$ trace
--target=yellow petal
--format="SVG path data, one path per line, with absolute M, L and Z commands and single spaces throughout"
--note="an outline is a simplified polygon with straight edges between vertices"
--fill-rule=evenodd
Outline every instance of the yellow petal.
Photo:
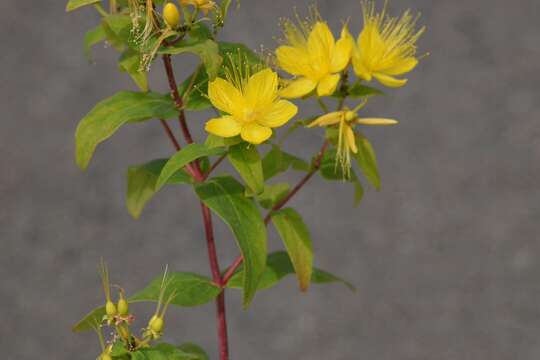
M 277 62 L 279 67 L 285 71 L 293 75 L 304 75 L 308 74 L 311 70 L 309 63 L 309 54 L 305 50 L 298 48 L 290 46 L 280 46 L 276 51 Z
M 358 54 L 354 54 L 352 58 L 353 68 L 356 75 L 362 79 L 366 80 L 367 81 L 371 81 L 372 79 L 372 74 L 371 72 L 364 63 L 360 55 Z
M 407 82 L 409 80 L 405 79 L 398 79 L 389 75 L 387 75 L 380 73 L 374 73 L 373 76 L 380 82 L 384 85 L 392 88 L 396 88 L 404 86 Z
M 245 89 L 244 94 L 247 105 L 255 111 L 263 111 L 274 102 L 278 94 L 278 77 L 276 73 L 270 69 L 264 69 L 251 76 Z
M 314 121 L 309 124 L 308 127 L 311 128 L 315 126 L 321 126 L 321 127 L 325 126 L 334 125 L 338 123 L 343 119 L 344 113 L 345 112 L 339 111 L 337 112 L 332 112 L 321 116 Z
M 346 126 L 345 129 L 345 134 L 346 140 L 348 144 L 349 148 L 352 152 L 356 154 L 358 151 L 356 144 L 356 141 L 354 132 L 350 126 Z
M 215 118 L 208 121 L 205 126 L 205 130 L 209 133 L 219 136 L 224 137 L 232 137 L 240 134 L 241 130 L 241 125 L 231 116 L 224 116 L 220 118 Z
M 395 119 L 381 118 L 360 118 L 355 121 L 356 124 L 364 125 L 377 126 L 383 126 L 394 125 L 398 124 L 398 121 L 394 120 Z
M 317 92 L 318 96 L 328 96 L 332 95 L 335 91 L 338 85 L 340 79 L 340 75 L 339 74 L 336 74 L 332 75 L 328 75 L 322 79 L 319 83 L 317 88 Z
M 285 88 L 281 90 L 280 95 L 286 98 L 299 98 L 304 96 L 308 94 L 316 88 L 317 82 L 307 78 L 301 78 L 294 80 Z
M 326 23 L 319 21 L 314 26 L 308 38 L 308 49 L 312 68 L 317 75 L 325 74 L 330 72 L 330 58 L 335 46 L 335 39 Z
M 208 90 L 208 95 L 212 104 L 218 109 L 229 114 L 241 114 L 243 109 L 244 109 L 245 103 L 244 99 L 240 91 L 234 87 L 231 83 L 221 78 L 216 78 L 215 80 L 209 83 Z
M 339 72 L 343 70 L 348 64 L 351 58 L 352 48 L 353 50 L 354 41 L 352 37 L 349 32 L 347 25 L 345 25 L 342 31 L 341 38 L 337 42 L 333 52 L 332 51 L 332 56 L 330 70 L 332 72 Z
M 255 144 L 260 144 L 270 138 L 272 134 L 272 130 L 268 127 L 260 125 L 254 122 L 243 125 L 241 131 L 241 135 L 242 139 L 250 143 Z
M 274 104 L 268 113 L 261 119 L 256 121 L 261 125 L 273 128 L 282 126 L 286 123 L 297 114 L 298 110 L 297 106 L 290 102 L 285 100 L 280 100 Z
M 409 58 L 402 59 L 395 65 L 391 67 L 384 70 L 384 73 L 390 75 L 401 75 L 411 71 L 417 66 L 418 62 L 417 58 L 411 57 L 407 57 Z

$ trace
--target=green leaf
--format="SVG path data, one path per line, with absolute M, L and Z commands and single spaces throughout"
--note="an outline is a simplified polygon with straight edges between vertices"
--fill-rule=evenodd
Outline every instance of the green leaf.
M 284 243 L 286 249 L 288 253 L 299 282 L 301 291 L 307 291 L 309 286 L 313 270 L 313 250 L 311 238 L 309 231 L 302 218 L 293 208 L 286 208 L 273 213 L 271 219 L 279 234 Z
M 337 98 L 343 98 L 347 96 L 353 98 L 367 97 L 377 95 L 384 95 L 384 92 L 378 89 L 369 86 L 363 85 L 359 82 L 355 83 L 355 84 L 348 88 L 346 92 L 342 91 L 342 89 L 339 89 L 331 96 Z
M 240 175 L 249 188 L 256 194 L 262 193 L 264 189 L 264 182 L 263 171 L 260 157 L 258 152 L 256 146 L 245 142 L 229 147 L 228 159 L 230 162 Z
M 122 71 L 127 72 L 141 91 L 148 91 L 147 71 L 140 71 L 141 55 L 140 53 L 130 49 L 127 49 L 121 56 L 119 60 L 119 65 Z
M 311 167 L 306 161 L 295 156 L 282 151 L 278 146 L 273 145 L 271 150 L 263 157 L 262 163 L 264 176 L 264 181 L 268 180 L 275 176 L 288 170 L 292 166 L 293 169 L 299 171 L 309 171 Z
M 253 51 L 243 44 L 239 43 L 219 42 L 219 50 L 222 57 L 226 60 L 230 58 L 233 60 L 240 60 L 248 65 L 252 66 L 254 65 L 263 64 L 263 60 Z M 228 65 L 230 63 L 225 60 L 224 65 Z
M 77 332 L 82 332 L 92 330 L 97 324 L 101 324 L 104 316 L 106 315 L 105 307 L 102 306 L 95 309 L 90 312 L 82 319 L 73 326 L 72 331 Z
M 244 258 L 245 270 L 242 280 L 244 292 L 243 304 L 247 307 L 255 295 L 260 278 L 265 269 L 267 246 L 267 236 L 266 227 L 255 204 L 244 196 L 244 187 L 232 177 L 215 177 L 204 183 L 195 185 L 195 190 L 201 200 L 227 224 L 235 235 L 237 243 Z
M 105 40 L 106 38 L 106 34 L 105 30 L 101 24 L 93 29 L 86 32 L 84 40 L 84 54 L 90 62 L 92 57 L 91 54 L 91 48 L 95 45 Z
M 167 161 L 160 174 L 156 184 L 156 193 L 164 185 L 166 184 L 173 175 L 190 163 L 202 157 L 222 155 L 224 153 L 223 149 L 216 148 L 212 149 L 202 144 L 193 143 L 188 145 L 180 150 Z
M 378 190 L 380 190 L 381 184 L 376 157 L 374 150 L 371 144 L 366 137 L 361 134 L 357 134 L 356 143 L 358 148 L 358 152 L 354 156 L 356 160 L 358 165 L 370 183 Z
M 176 107 L 170 96 L 165 96 L 155 93 L 121 92 L 97 104 L 80 122 L 76 131 L 76 162 L 81 169 L 86 169 L 98 144 L 104 141 L 114 134 L 121 126 L 127 123 L 133 123 L 155 118 L 165 119 L 170 118 L 178 114 Z
M 211 134 L 209 134 L 205 142 L 205 145 L 210 148 L 222 147 L 226 147 L 235 145 L 240 143 L 242 140 L 240 136 L 233 137 L 229 138 L 225 138 L 221 137 Z
M 190 38 L 196 41 L 208 40 L 209 39 L 211 40 L 213 37 L 211 30 L 204 24 L 199 22 L 199 23 L 193 25 L 189 31 L 189 34 Z
M 182 351 L 181 349 L 169 344 L 162 343 L 155 346 L 147 348 L 140 349 L 132 353 L 131 352 L 132 360 L 197 360 L 204 359 L 199 355 L 186 352 Z
M 156 184 L 159 176 L 168 159 L 158 159 L 141 165 L 132 166 L 128 167 L 127 182 L 126 204 L 129 212 L 135 219 L 139 218 L 141 213 L 145 206 L 155 194 Z M 178 170 L 174 175 L 169 178 L 167 184 L 189 184 L 193 182 L 192 178 L 183 170 Z
M 197 360 L 209 360 L 208 356 L 204 350 L 199 346 L 195 344 L 191 343 L 187 343 L 180 345 L 178 348 L 185 353 L 192 355 Z
M 217 75 L 223 59 L 220 55 L 218 45 L 215 41 L 208 39 L 200 41 L 201 40 L 196 40 L 186 39 L 188 40 L 181 41 L 174 45 L 162 48 L 159 52 L 161 54 L 167 54 L 174 55 L 188 52 L 195 54 L 200 57 L 206 69 L 207 74 L 210 80 L 213 80 Z
M 121 341 L 117 341 L 113 344 L 112 348 L 111 355 L 113 358 L 122 358 L 128 355 L 128 351 L 125 346 L 125 344 Z
M 208 278 L 197 274 L 185 272 L 174 272 L 167 274 L 167 285 L 165 291 L 165 300 L 169 297 L 172 292 L 176 293 L 171 303 L 178 306 L 189 307 L 197 306 L 205 304 L 211 301 L 217 297 L 222 290 Z M 153 280 L 148 286 L 128 299 L 130 302 L 143 301 L 158 301 L 163 276 L 159 276 Z
M 294 269 L 287 253 L 283 251 L 279 251 L 269 255 L 267 261 L 267 265 L 258 286 L 258 290 L 268 289 L 276 285 L 280 280 L 289 275 L 294 273 Z M 312 273 L 311 282 L 315 284 L 340 283 L 343 284 L 352 291 L 355 291 L 355 287 L 350 283 L 338 277 L 320 269 L 314 268 Z M 227 287 L 232 288 L 242 288 L 243 266 L 240 266 L 238 270 L 231 278 L 227 284 Z
M 123 51 L 127 47 L 131 47 L 135 50 L 137 50 L 139 46 L 132 41 L 132 21 L 129 15 L 125 15 L 117 14 L 113 14 L 103 18 L 102 23 L 103 28 L 107 36 L 107 39 L 116 50 Z
M 276 183 L 278 184 L 265 185 L 264 191 L 260 194 L 256 196 L 257 200 L 262 207 L 268 209 L 272 208 L 276 204 L 284 198 L 286 197 L 290 190 L 289 184 L 285 183 Z
M 349 93 L 348 93 L 350 97 L 355 98 L 368 96 L 377 95 L 384 95 L 384 92 L 376 88 L 360 84 L 361 83 L 356 83 L 349 89 Z
M 84 6 L 95 4 L 100 2 L 102 0 L 69 0 L 66 6 L 66 11 L 69 12 L 77 9 Z

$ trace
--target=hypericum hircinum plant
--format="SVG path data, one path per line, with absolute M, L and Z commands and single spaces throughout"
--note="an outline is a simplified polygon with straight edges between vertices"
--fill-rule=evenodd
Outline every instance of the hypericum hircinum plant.
M 337 36 L 314 7 L 309 7 L 309 17 L 282 20 L 283 37 L 275 52 L 259 55 L 241 44 L 218 40 L 220 31 L 226 24 L 231 0 L 217 2 L 206 0 L 110 0 L 106 7 L 101 0 L 69 0 L 67 11 L 92 5 L 101 17 L 99 24 L 85 35 L 85 48 L 88 55 L 93 45 L 105 41 L 120 53 L 119 67 L 132 78 L 139 91 L 123 91 L 97 104 L 80 122 L 76 132 L 76 163 L 83 169 L 87 168 L 97 146 L 115 133 L 121 126 L 144 121 L 157 120 L 176 152 L 166 158 L 150 160 L 128 167 L 126 202 L 129 213 L 137 220 L 146 205 L 163 186 L 182 186 L 194 190 L 200 201 L 212 277 L 186 272 L 163 272 L 144 289 L 127 298 L 123 288 L 111 284 L 108 269 L 103 260 L 100 267 L 105 302 L 75 325 L 74 331 L 96 330 L 101 347 L 98 359 L 208 359 L 205 351 L 193 343 L 171 344 L 160 342 L 164 331 L 172 326 L 165 318 L 170 305 L 189 307 L 216 301 L 219 360 L 229 360 L 225 299 L 226 289 L 242 289 L 245 309 L 258 291 L 272 287 L 286 275 L 295 274 L 302 292 L 312 284 L 340 282 L 352 289 L 350 284 L 336 276 L 314 267 L 311 235 L 299 212 L 287 204 L 317 173 L 326 180 L 347 182 L 353 185 L 357 205 L 364 191 L 354 163 L 370 184 L 380 190 L 380 180 L 374 149 L 362 131 L 365 126 L 396 125 L 396 120 L 372 116 L 364 111 L 369 99 L 383 94 L 382 90 L 365 84 L 374 81 L 390 89 L 404 86 L 408 80 L 402 77 L 414 69 L 422 56 L 417 56 L 417 41 L 424 31 L 409 11 L 397 17 L 390 16 L 385 5 L 379 11 L 373 1 L 362 1 L 363 30 L 355 37 L 348 28 L 359 16 L 342 26 Z M 320 149 L 309 162 L 285 151 L 283 145 L 293 131 L 316 131 L 319 126 L 326 130 Z M 212 212 L 230 227 L 240 252 L 238 258 L 225 269 L 219 266 L 213 229 Z M 187 79 L 177 82 L 171 58 L 187 53 L 197 55 L 201 62 Z M 169 88 L 166 94 L 150 90 L 146 71 L 158 60 L 162 61 Z M 187 117 L 190 112 L 212 110 L 203 126 L 208 134 L 201 143 L 192 137 Z M 142 330 L 133 327 L 135 318 L 130 304 L 143 301 L 156 303 L 155 311 Z M 275 227 L 285 250 L 267 254 L 267 228 L 269 222 Z M 322 109 L 308 118 L 298 118 L 298 106 L 313 97 Z M 295 186 L 275 179 L 289 169 L 303 174 Z M 224 160 L 231 164 L 236 174 L 215 175 Z M 181 141 L 170 126 L 172 119 L 179 120 Z M 104 339 L 104 327 L 111 336 Z

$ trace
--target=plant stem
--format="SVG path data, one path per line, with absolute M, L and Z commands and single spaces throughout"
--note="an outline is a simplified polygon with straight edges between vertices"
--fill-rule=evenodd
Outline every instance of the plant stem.
M 316 157 L 314 160 L 313 165 L 311 169 L 297 184 L 288 194 L 287 196 L 273 206 L 269 211 L 267 215 L 264 220 L 265 225 L 268 225 L 271 219 L 272 214 L 280 209 L 284 206 L 296 195 L 318 170 L 320 168 L 322 159 L 327 149 L 329 144 L 327 139 L 323 144 Z M 243 258 L 240 254 L 235 260 L 228 269 L 223 278 L 222 282 L 222 286 L 226 286 L 226 285 L 230 279 L 234 274 L 243 261 Z
M 162 59 L 164 63 L 171 92 L 176 105 L 180 112 L 179 119 L 180 125 L 185 139 L 188 144 L 194 143 L 186 121 L 185 113 L 183 110 L 184 105 L 183 100 L 178 91 L 177 83 L 175 77 L 173 69 L 170 55 L 163 55 Z
M 221 275 L 215 243 L 214 236 L 211 213 L 209 208 L 201 201 L 200 204 L 202 212 L 210 266 L 214 282 L 219 286 L 223 288 L 223 280 Z M 179 117 L 179 121 L 185 141 L 189 144 L 194 143 L 186 121 L 183 100 L 179 93 L 173 69 L 170 55 L 163 55 L 163 60 L 172 96 L 180 113 Z M 216 299 L 219 346 L 219 360 L 229 360 L 227 327 L 224 288 Z M 204 182 L 206 177 L 201 170 L 198 162 L 194 161 L 186 169 L 192 169 L 194 179 L 198 182 Z M 176 141 L 176 145 L 179 145 Z

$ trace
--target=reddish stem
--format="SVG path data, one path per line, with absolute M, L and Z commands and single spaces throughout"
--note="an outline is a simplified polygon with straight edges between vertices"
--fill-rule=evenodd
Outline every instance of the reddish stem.
M 211 213 L 208 207 L 201 201 L 200 203 L 202 211 L 204 225 L 209 259 L 213 280 L 218 286 L 222 287 L 223 282 L 219 266 L 217 253 L 215 245 L 212 221 Z M 183 100 L 179 93 L 171 61 L 170 55 L 163 55 L 163 60 L 166 71 L 170 89 L 176 106 L 179 111 L 179 121 L 182 132 L 185 139 L 188 144 L 194 143 L 186 121 L 185 113 L 183 107 Z M 228 339 L 226 317 L 225 296 L 223 289 L 216 299 L 218 330 L 220 360 L 229 360 L 228 345 Z M 197 182 L 203 182 L 206 178 L 200 168 L 198 161 L 195 161 L 186 167 L 188 171 L 191 171 L 192 175 Z
M 211 166 L 204 176 L 206 180 L 207 177 L 208 178 L 211 173 L 220 165 L 222 161 L 226 158 L 227 154 L 223 154 L 219 159 L 215 161 L 215 163 L 211 165 Z
M 270 222 L 272 214 L 280 209 L 287 204 L 290 199 L 305 185 L 318 170 L 320 168 L 322 159 L 329 145 L 328 141 L 325 141 L 322 146 L 314 161 L 311 169 L 299 182 L 288 194 L 288 195 L 272 207 L 268 213 L 264 220 L 265 226 Z M 243 258 L 240 254 L 229 267 L 224 276 L 222 283 L 224 287 L 236 271 L 243 261 Z
M 177 83 L 175 77 L 173 69 L 170 55 L 163 55 L 162 59 L 164 63 L 166 71 L 170 89 L 177 108 L 180 112 L 179 118 L 179 122 L 185 139 L 188 144 L 194 143 L 186 121 L 185 113 L 183 110 L 184 105 L 183 100 L 178 91 Z

